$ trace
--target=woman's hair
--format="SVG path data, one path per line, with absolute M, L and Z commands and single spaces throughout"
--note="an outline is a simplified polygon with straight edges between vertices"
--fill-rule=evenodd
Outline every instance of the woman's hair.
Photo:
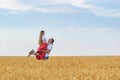
M 44 36 L 45 31 L 41 30 L 43 31 L 40 31 L 39 41 L 39 45 L 41 45 L 43 43 L 42 38 L 43 34 Z

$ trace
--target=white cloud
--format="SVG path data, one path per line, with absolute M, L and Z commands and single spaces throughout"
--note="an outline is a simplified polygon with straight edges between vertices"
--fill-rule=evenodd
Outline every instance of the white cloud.
M 13 11 L 25 11 L 30 9 L 30 6 L 26 5 L 20 4 L 18 0 L 0 0 L 0 8 L 1 8 Z
M 75 27 L 69 27 L 71 28 L 67 28 L 66 31 L 73 32 L 105 32 L 114 31 L 115 29 L 110 27 L 108 28 L 97 28 L 99 27 L 93 28 L 89 28 L 79 27 L 73 28 Z
M 94 4 L 93 4 L 89 2 L 93 2 L 92 0 L 88 2 L 88 0 L 36 0 L 38 1 L 32 0 L 24 0 L 26 1 L 22 0 L 0 0 L 0 7 L 1 9 L 5 9 L 9 11 L 10 13 L 15 14 L 20 12 L 33 11 L 48 13 L 73 13 L 80 12 L 82 8 L 83 9 L 84 9 L 88 12 L 94 14 L 98 16 L 114 17 L 120 17 L 120 10 L 116 9 L 109 9 L 104 6 L 98 6 Z M 107 1 L 109 2 L 110 1 L 111 3 L 111 0 Z M 76 10 L 75 7 L 78 7 Z M 104 2 L 103 0 L 102 2 Z
M 98 16 L 102 16 L 111 17 L 120 17 L 120 10 L 116 9 L 109 9 L 102 6 L 92 5 L 94 4 L 88 3 L 84 0 L 82 1 L 77 0 L 79 1 L 73 2 L 71 3 L 72 5 L 80 8 L 86 9 L 90 12 Z M 103 2 L 104 2 L 104 1 L 103 0 Z
M 18 12 L 18 13 L 21 12 L 34 11 L 48 13 L 59 13 L 57 12 L 64 13 L 72 13 L 77 11 L 73 9 L 68 7 L 69 6 L 64 6 L 66 5 L 62 6 L 63 5 L 60 3 L 64 3 L 64 1 L 62 1 L 58 0 L 58 1 L 47 0 L 43 1 L 45 0 L 40 0 L 36 2 L 35 1 L 27 0 L 25 4 L 24 1 L 18 0 L 0 0 L 0 7 L 1 9 L 5 9 L 9 11 L 10 13 L 15 14 Z M 61 4 L 60 6 L 59 4 L 60 4 Z

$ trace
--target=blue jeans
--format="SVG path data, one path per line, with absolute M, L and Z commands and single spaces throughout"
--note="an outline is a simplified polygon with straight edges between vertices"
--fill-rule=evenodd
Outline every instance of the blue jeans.
M 44 60 L 48 60 L 49 58 L 50 57 L 45 57 Z

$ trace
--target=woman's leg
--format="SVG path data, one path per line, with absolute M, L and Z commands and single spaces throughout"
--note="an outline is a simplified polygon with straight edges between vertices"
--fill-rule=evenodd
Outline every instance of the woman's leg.
M 34 50 L 33 49 L 29 52 L 28 57 L 29 57 L 33 54 Z
M 29 57 L 31 55 L 35 55 L 37 60 L 44 60 L 45 54 L 45 52 L 39 52 L 41 51 L 36 52 L 33 50 L 32 49 L 30 53 L 29 51 Z
M 30 57 L 32 55 L 39 56 L 39 53 L 38 53 L 33 50 L 32 49 L 29 53 L 28 57 Z
M 32 52 L 34 53 L 31 55 L 39 56 L 40 54 L 36 52 Z

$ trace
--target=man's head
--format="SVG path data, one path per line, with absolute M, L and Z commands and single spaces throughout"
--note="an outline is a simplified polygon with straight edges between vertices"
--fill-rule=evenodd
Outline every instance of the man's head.
M 48 43 L 54 44 L 52 43 L 54 43 L 54 39 L 52 38 L 51 37 L 48 41 Z

